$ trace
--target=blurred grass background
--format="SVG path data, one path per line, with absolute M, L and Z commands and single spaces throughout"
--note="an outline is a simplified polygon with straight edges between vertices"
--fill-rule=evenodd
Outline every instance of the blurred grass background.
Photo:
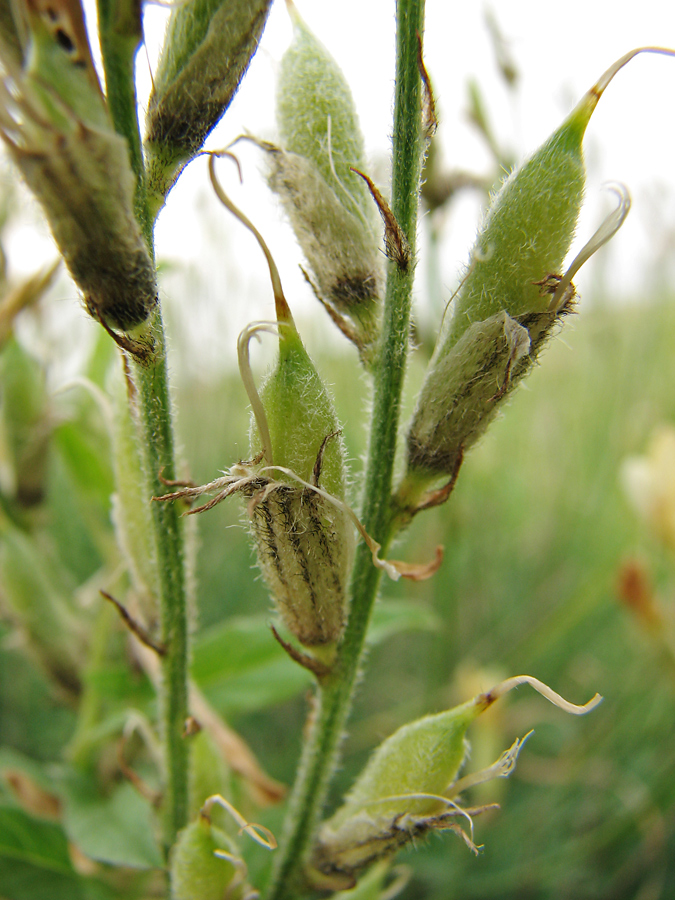
M 438 542 L 446 547 L 443 567 L 431 581 L 418 584 L 384 583 L 381 604 L 405 597 L 438 615 L 438 628 L 397 634 L 371 650 L 332 797 L 336 802 L 364 763 L 371 748 L 403 722 L 462 701 L 504 677 L 528 672 L 575 702 L 584 703 L 597 690 L 606 700 L 590 717 L 566 717 L 524 687 L 475 724 L 469 770 L 490 763 L 519 736 L 535 729 L 511 778 L 470 795 L 471 803 L 499 800 L 503 809 L 476 820 L 475 842 L 486 846 L 478 859 L 453 835 L 437 837 L 401 857 L 415 869 L 402 898 L 525 900 L 620 900 L 667 900 L 675 896 L 675 670 L 658 643 L 620 601 L 616 584 L 622 563 L 635 557 L 651 572 L 663 600 L 675 616 L 675 563 L 636 518 L 621 489 L 618 472 L 626 455 L 643 452 L 654 427 L 675 420 L 675 307 L 666 297 L 616 309 L 610 299 L 583 309 L 542 357 L 542 362 L 464 465 L 456 490 L 447 507 L 419 516 L 395 550 L 397 557 L 425 560 Z M 269 613 L 236 500 L 199 517 L 197 637 L 214 633 L 226 617 Z M 205 481 L 247 453 L 248 416 L 239 379 L 234 377 L 176 385 L 180 440 L 194 480 Z M 73 713 L 57 703 L 37 671 L 5 640 L 0 646 L 0 723 L 2 743 L 38 759 L 55 759 L 73 728 Z M 292 783 L 307 700 L 297 695 L 278 706 L 248 711 L 224 710 L 274 777 Z M 353 499 L 357 500 L 367 386 L 351 356 L 325 357 L 316 363 L 332 385 L 352 457 Z M 412 362 L 408 404 L 412 404 L 424 363 L 423 354 Z M 265 823 L 278 827 L 279 811 L 270 811 Z

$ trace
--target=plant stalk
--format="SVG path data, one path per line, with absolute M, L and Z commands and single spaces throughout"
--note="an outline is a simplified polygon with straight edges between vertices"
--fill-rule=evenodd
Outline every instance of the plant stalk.
M 394 533 L 390 503 L 402 391 L 409 345 L 409 325 L 413 285 L 419 187 L 423 152 L 421 82 L 418 60 L 418 43 L 424 24 L 424 0 L 398 0 L 396 78 L 392 156 L 392 210 L 411 247 L 411 261 L 405 272 L 389 261 L 379 358 L 374 374 L 374 398 L 361 520 L 369 534 L 381 544 L 383 555 Z M 352 575 L 350 616 L 336 665 L 330 676 L 319 687 L 310 732 L 305 742 L 267 900 L 294 900 L 302 890 L 302 872 L 319 822 L 331 778 L 337 762 L 339 747 L 362 661 L 366 635 L 382 572 L 373 566 L 370 552 L 362 542 L 358 547 Z
M 162 662 L 161 712 L 165 768 L 162 833 L 165 852 L 173 845 L 177 832 L 188 823 L 188 746 L 183 734 L 188 712 L 188 628 L 183 534 L 176 504 L 151 503 L 152 519 L 160 592 L 161 642 L 166 649 Z M 146 204 L 142 147 L 138 121 L 134 74 L 135 55 L 141 40 L 140 6 L 128 0 L 98 0 L 99 24 L 109 108 L 116 130 L 128 140 L 131 164 L 137 178 L 136 215 L 154 260 L 153 226 Z M 155 354 L 147 365 L 131 359 L 133 380 L 137 390 L 141 442 L 146 483 L 145 496 L 138 502 L 148 502 L 166 491 L 160 477 L 175 478 L 174 441 L 164 331 L 160 308 L 158 304 L 146 326 L 153 335 Z

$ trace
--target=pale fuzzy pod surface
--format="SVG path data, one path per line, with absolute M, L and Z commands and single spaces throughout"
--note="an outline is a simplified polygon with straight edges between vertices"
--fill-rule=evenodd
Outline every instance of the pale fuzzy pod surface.
M 294 20 L 294 38 L 281 63 L 277 93 L 277 119 L 281 148 L 270 148 L 270 186 L 280 197 L 308 265 L 314 286 L 322 301 L 335 311 L 351 320 L 352 327 L 342 324 L 342 329 L 357 345 L 364 356 L 364 349 L 375 342 L 378 332 L 384 276 L 383 256 L 381 250 L 381 227 L 375 204 L 363 180 L 350 169 L 366 170 L 363 139 L 351 91 L 337 63 L 296 14 L 292 13 Z
M 460 454 L 469 448 L 493 418 L 497 405 L 527 372 L 558 320 L 571 311 L 575 292 L 571 288 L 558 308 L 551 309 L 552 296 L 572 241 L 584 194 L 585 174 L 582 147 L 583 135 L 598 98 L 581 102 L 560 128 L 517 170 L 508 177 L 492 201 L 470 257 L 467 275 L 453 304 L 452 316 L 437 344 L 413 416 L 408 439 L 408 470 L 434 477 L 451 474 Z
M 154 308 L 157 296 L 155 270 L 134 215 L 135 178 L 131 169 L 126 141 L 115 132 L 93 65 L 80 8 L 75 5 L 56 31 L 46 11 L 42 12 L 18 3 L 14 11 L 31 37 L 23 65 L 17 66 L 15 55 L 0 39 L 0 53 L 12 83 L 11 91 L 4 81 L 0 87 L 0 134 L 30 189 L 41 203 L 58 246 L 91 314 L 112 326 L 127 331 L 145 322 Z M 65 32 L 68 42 L 59 41 L 60 32 Z
M 486 707 L 485 695 L 480 695 L 467 703 L 442 713 L 425 717 L 402 727 L 380 745 L 347 795 L 344 804 L 321 828 L 310 864 L 310 879 L 313 871 L 317 886 L 322 879 L 355 879 L 371 862 L 389 857 L 402 847 L 438 828 L 447 827 L 455 812 L 453 805 L 444 801 L 442 795 L 455 780 L 466 755 L 466 732 L 469 725 Z
M 304 646 L 313 647 L 336 643 L 344 629 L 347 599 L 347 583 L 354 545 L 353 530 L 346 513 L 337 505 L 305 486 L 285 472 L 272 468 L 250 496 L 249 514 L 261 568 L 285 625 Z M 346 487 L 345 452 L 333 404 L 293 325 L 280 325 L 279 359 L 260 390 L 271 442 L 272 464 L 291 471 L 303 481 L 314 484 L 339 501 L 344 500 Z M 251 452 L 254 457 L 260 452 L 260 438 L 255 420 L 251 423 Z
M 149 190 L 161 202 L 185 163 L 194 156 L 229 105 L 258 46 L 271 6 L 271 0 L 192 0 L 173 7 L 148 106 L 145 143 L 148 156 L 148 174 Z

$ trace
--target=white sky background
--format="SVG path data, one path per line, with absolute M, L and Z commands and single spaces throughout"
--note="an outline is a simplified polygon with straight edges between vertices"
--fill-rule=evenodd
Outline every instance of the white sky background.
M 499 75 L 484 18 L 484 3 L 427 0 L 425 59 L 435 89 L 445 164 L 486 174 L 491 162 L 481 139 L 466 119 L 467 79 L 478 79 L 498 138 L 519 160 L 540 145 L 605 69 L 629 49 L 646 43 L 675 47 L 675 8 L 670 0 L 645 0 L 622 7 L 602 0 L 570 0 L 556 4 L 539 0 L 496 0 L 491 5 L 521 76 L 514 100 Z M 585 146 L 589 172 L 587 202 L 579 228 L 580 245 L 594 231 L 612 200 L 600 187 L 610 179 L 625 182 L 634 200 L 631 213 L 600 264 L 614 303 L 649 292 L 658 281 L 654 263 L 668 251 L 675 260 L 675 122 L 672 111 L 675 88 L 675 59 L 644 54 L 630 63 L 607 89 L 588 128 Z M 272 294 L 262 256 L 253 239 L 216 200 L 209 185 L 205 159 L 198 159 L 186 170 L 161 213 L 157 229 L 157 259 L 174 263 L 161 282 L 176 349 L 188 350 L 197 371 L 232 361 L 237 333 L 251 320 L 273 317 Z M 394 0 L 296 0 L 301 15 L 338 61 L 352 87 L 373 172 L 381 184 L 387 178 L 394 77 Z M 318 346 L 333 329 L 297 269 L 302 257 L 277 204 L 265 185 L 259 151 L 241 144 L 244 185 L 239 188 L 233 166 L 220 162 L 223 184 L 263 233 L 278 263 L 289 303 Z M 273 140 L 276 68 L 292 33 L 284 3 L 276 0 L 258 52 L 234 102 L 206 146 L 223 147 L 244 130 Z M 441 264 L 445 296 L 449 298 L 469 253 L 479 216 L 475 195 L 466 194 L 447 221 Z M 15 271 L 33 270 L 38 260 L 53 255 L 45 228 L 37 236 L 28 224 L 16 231 L 7 250 Z M 146 6 L 145 19 L 150 65 L 155 65 L 167 12 L 157 6 Z M 589 266 L 574 279 L 582 295 L 592 295 L 600 273 Z M 147 97 L 150 82 L 147 59 L 141 50 L 138 63 L 141 102 Z M 422 257 L 417 292 L 423 305 L 424 285 Z M 80 328 L 90 328 L 83 313 L 79 312 Z

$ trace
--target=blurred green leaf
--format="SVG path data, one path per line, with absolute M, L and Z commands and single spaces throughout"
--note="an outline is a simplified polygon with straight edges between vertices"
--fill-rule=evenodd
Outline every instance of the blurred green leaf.
M 402 600 L 385 599 L 378 602 L 375 608 L 367 637 L 367 641 L 370 646 L 376 646 L 396 634 L 412 631 L 442 631 L 443 623 L 441 619 L 434 611 L 418 602 Z
M 192 674 L 202 687 L 207 687 L 212 683 L 252 669 L 259 668 L 279 658 L 286 658 L 285 653 L 270 634 L 269 617 L 263 615 L 244 617 L 234 617 L 226 620 L 210 629 L 197 638 L 193 651 Z
M 305 689 L 312 682 L 311 674 L 290 660 L 271 634 L 268 616 L 233 617 L 210 629 L 195 641 L 192 666 L 193 677 L 218 709 L 229 714 L 260 709 L 291 698 Z
M 262 615 L 246 617 L 233 617 L 208 630 L 196 640 L 193 652 L 192 675 L 219 710 L 227 713 L 250 712 L 290 699 L 307 688 L 312 681 L 311 674 L 293 662 L 271 635 L 269 617 Z M 369 644 L 373 646 L 402 631 L 439 629 L 442 623 L 432 611 L 418 603 L 402 600 L 391 600 L 377 604 L 368 638 Z
M 0 807 L 0 858 L 22 861 L 51 872 L 67 874 L 74 872 L 68 853 L 67 838 L 60 826 L 50 822 L 42 821 L 32 817 L 19 808 L 6 805 Z
M 87 683 L 93 687 L 101 697 L 110 700 L 124 703 L 126 707 L 130 705 L 137 707 L 154 702 L 156 695 L 148 678 L 133 671 L 124 662 L 117 665 L 107 664 L 87 673 Z
M 0 858 L 0 888 L 2 900 L 113 900 L 114 895 L 109 888 L 100 882 L 83 878 L 74 871 L 70 874 L 57 873 L 25 862 Z
M 312 683 L 313 677 L 309 671 L 290 660 L 280 648 L 283 655 L 266 663 L 239 675 L 234 675 L 227 679 L 216 683 L 205 689 L 208 700 L 226 715 L 259 710 L 290 699 L 302 692 Z
M 55 438 L 62 456 L 78 487 L 85 492 L 98 498 L 101 503 L 107 506 L 110 495 L 114 489 L 114 485 L 110 460 L 109 442 L 106 435 L 98 432 L 90 422 L 81 420 L 61 424 L 55 432 Z
M 155 836 L 154 813 L 149 803 L 128 783 L 120 784 L 108 798 L 101 797 L 94 780 L 70 771 L 61 783 L 61 790 L 64 801 L 64 824 L 68 836 L 86 856 L 102 862 L 135 868 L 150 868 L 163 866 L 163 860 Z
M 3 900 L 79 900 L 107 900 L 113 896 L 107 886 L 95 880 L 82 878 L 73 868 L 68 851 L 68 840 L 61 826 L 32 817 L 18 807 L 3 804 L 0 808 L 0 895 Z M 31 760 L 23 760 L 30 765 Z
M 41 762 L 30 757 L 9 747 L 0 747 L 0 784 L 4 779 L 6 770 L 17 770 L 25 775 L 46 791 L 54 792 L 53 780 L 49 771 L 50 763 Z

